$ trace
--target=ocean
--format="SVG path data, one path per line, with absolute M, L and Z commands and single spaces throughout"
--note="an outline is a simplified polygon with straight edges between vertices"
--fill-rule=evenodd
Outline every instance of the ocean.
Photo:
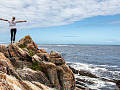
M 41 48 L 45 49 L 49 54 L 52 51 L 56 51 L 60 53 L 65 60 L 67 64 L 76 69 L 77 70 L 81 70 L 88 71 L 93 74 L 101 78 L 91 78 L 86 76 L 82 76 L 77 74 L 75 74 L 75 78 L 83 79 L 89 81 L 93 82 L 94 84 L 83 83 L 88 87 L 95 90 L 115 90 L 116 86 L 115 83 L 106 81 L 103 81 L 102 78 L 108 79 L 109 80 L 113 80 L 113 79 L 117 80 L 120 79 L 120 46 L 118 45 L 38 45 L 40 50 Z

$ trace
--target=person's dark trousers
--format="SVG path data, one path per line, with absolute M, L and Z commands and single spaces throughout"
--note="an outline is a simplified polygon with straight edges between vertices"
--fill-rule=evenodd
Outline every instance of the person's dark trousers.
M 11 29 L 11 41 L 15 41 L 15 37 L 17 29 L 15 28 L 16 29 Z

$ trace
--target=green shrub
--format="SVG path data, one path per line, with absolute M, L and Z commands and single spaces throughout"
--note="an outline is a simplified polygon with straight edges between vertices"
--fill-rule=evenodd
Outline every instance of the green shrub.
M 35 52 L 30 49 L 28 49 L 29 53 L 30 56 L 34 56 L 35 54 Z
M 40 68 L 39 63 L 40 62 L 36 61 L 34 62 L 33 62 L 32 66 L 30 66 L 31 69 L 36 70 L 42 71 L 41 66 Z
M 26 48 L 26 46 L 25 45 L 21 45 L 20 48 Z

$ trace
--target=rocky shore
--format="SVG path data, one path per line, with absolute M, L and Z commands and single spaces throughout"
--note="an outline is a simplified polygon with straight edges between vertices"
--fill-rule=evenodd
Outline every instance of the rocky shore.
M 65 58 L 62 58 L 60 54 L 54 51 L 50 51 L 52 52 L 49 54 L 43 49 L 39 49 L 37 44 L 33 41 L 31 37 L 29 35 L 27 36 L 26 36 L 17 42 L 12 44 L 7 45 L 9 46 L 1 45 L 0 46 L 0 90 L 82 90 L 79 88 L 75 87 L 75 83 L 76 83 L 75 79 L 74 74 L 67 64 L 66 63 L 64 59 Z
M 71 65 L 73 64 L 69 63 L 66 64 L 65 60 L 58 52 L 52 51 L 51 50 L 50 54 L 48 53 L 43 49 L 39 49 L 37 44 L 33 41 L 31 37 L 29 35 L 27 36 L 26 36 L 17 42 L 12 44 L 7 45 L 9 46 L 1 45 L 0 46 L 0 90 L 95 90 L 97 89 L 92 89 L 87 85 L 92 85 L 96 84 L 95 82 L 88 79 L 83 78 L 75 77 L 75 75 L 83 77 L 86 77 L 94 79 L 98 79 L 102 81 L 115 83 L 117 87 L 115 90 L 119 90 L 120 86 L 120 80 L 112 80 L 104 78 L 99 77 L 95 75 L 88 71 L 82 70 L 78 70 L 74 68 Z
M 116 84 L 116 87 L 114 87 L 114 90 L 120 90 L 120 80 L 110 79 L 99 77 L 93 74 L 88 71 L 82 70 L 78 70 L 72 67 L 71 64 L 71 63 L 66 64 L 68 65 L 71 70 L 72 70 L 75 75 L 83 76 L 84 78 L 84 76 L 90 78 L 96 79 L 106 82 L 110 82 L 111 84 L 111 82 Z M 76 78 L 76 87 L 80 88 L 85 90 L 86 89 L 91 90 L 95 90 L 97 89 L 92 89 L 87 85 L 94 85 L 95 83 L 95 82 L 88 79 L 78 78 Z

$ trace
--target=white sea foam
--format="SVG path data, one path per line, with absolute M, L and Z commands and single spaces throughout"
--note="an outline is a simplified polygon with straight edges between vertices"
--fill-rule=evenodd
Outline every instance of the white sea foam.
M 94 74 L 97 74 L 98 75 L 96 72 L 100 71 L 98 72 L 103 71 L 105 72 L 108 71 L 106 68 L 102 68 L 95 66 L 97 65 L 87 64 L 79 63 L 75 63 L 71 65 L 72 67 L 78 70 L 85 70 L 90 72 Z M 68 62 L 67 61 L 67 63 L 68 63 Z
M 110 71 L 107 69 L 105 68 L 108 67 L 118 67 L 116 66 L 101 65 L 95 65 L 91 64 L 77 63 L 72 63 L 72 65 L 71 66 L 76 69 L 79 70 L 85 70 L 90 72 L 94 74 L 99 76 L 100 74 L 98 73 L 103 72 L 107 72 L 111 73 L 115 75 L 119 75 L 120 73 L 120 71 Z M 66 63 L 70 63 L 72 62 L 68 62 Z M 98 67 L 101 66 L 103 67 Z
M 69 45 L 55 45 L 58 46 L 71 46 Z
M 81 70 L 88 71 L 97 76 L 101 77 L 101 74 L 101 73 L 105 74 L 105 72 L 109 72 L 110 73 L 114 75 L 112 76 L 116 75 L 120 75 L 120 72 L 118 71 L 108 71 L 108 69 L 104 68 L 108 66 L 106 65 L 101 65 L 104 67 L 100 67 L 96 65 L 90 64 L 76 63 L 74 63 L 66 62 L 71 64 L 69 65 L 71 66 L 77 70 Z M 91 78 L 87 76 L 81 76 L 77 74 L 76 73 L 75 78 L 85 79 L 83 80 L 94 82 L 94 84 L 90 85 L 87 86 L 91 88 L 91 89 L 95 89 L 100 90 L 100 88 L 102 88 L 107 87 L 111 90 L 110 87 L 111 89 L 113 85 L 115 88 L 115 83 L 106 81 L 102 81 L 102 79 L 98 78 Z M 105 78 L 109 80 L 109 77 L 105 76 L 107 77 L 104 77 Z M 103 79 L 103 75 L 102 77 Z
M 103 81 L 97 78 L 92 78 L 85 76 L 80 76 L 76 74 L 75 75 L 76 78 L 84 79 L 85 81 L 94 82 L 94 84 L 87 84 L 88 87 L 92 89 L 95 89 L 100 90 L 100 88 L 103 88 L 107 86 L 110 87 L 111 86 L 115 86 L 115 83 L 111 82 L 109 82 Z
M 39 47 L 41 50 L 41 48 L 47 50 L 48 48 Z

